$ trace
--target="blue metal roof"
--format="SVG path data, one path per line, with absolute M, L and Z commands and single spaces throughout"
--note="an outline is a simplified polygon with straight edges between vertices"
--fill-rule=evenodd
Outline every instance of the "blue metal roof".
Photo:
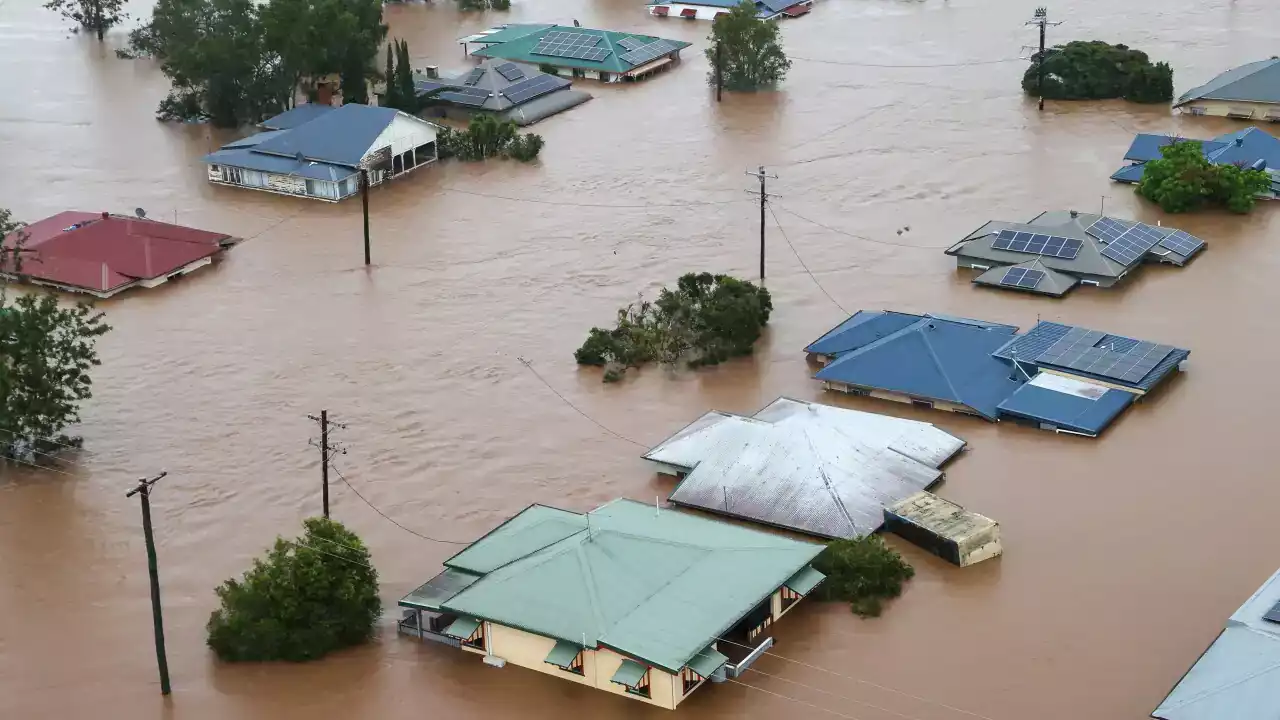
M 1066 334 L 1073 326 L 1046 321 L 1042 321 L 1026 333 L 1016 337 L 995 351 L 994 355 L 1005 360 L 1016 359 L 1025 366 L 1040 367 L 1035 362 L 1036 358 Z M 1176 348 L 1139 383 L 1131 385 L 1109 378 L 1093 375 L 1069 368 L 1060 368 L 1065 372 L 1083 377 L 1091 377 L 1111 384 L 1126 385 L 1148 391 L 1170 374 L 1190 355 L 1189 351 Z M 1117 352 L 1126 352 L 1140 341 L 1131 338 L 1107 334 L 1095 345 L 1109 345 Z
M 348 167 L 313 161 L 300 161 L 293 157 L 286 157 L 259 153 L 249 148 L 233 148 L 219 150 L 205 156 L 202 160 L 207 164 L 216 164 L 258 171 L 289 175 L 312 179 L 338 181 L 355 174 L 356 171 Z
M 316 103 L 307 103 L 293 108 L 277 115 L 259 124 L 263 128 L 271 130 L 288 130 L 311 121 L 335 109 L 333 106 Z
M 1108 389 L 1097 398 L 1088 398 L 1028 383 L 1023 385 L 997 406 L 1002 413 L 1027 419 L 1095 437 L 1135 400 L 1134 394 L 1123 390 Z
M 356 104 L 348 104 L 322 113 L 317 117 L 257 145 L 255 151 L 288 156 L 301 155 L 308 159 L 356 168 L 379 134 L 394 120 L 398 113 L 396 109 Z
M 1209 152 L 1208 157 L 1214 164 L 1243 164 L 1247 166 L 1254 164 L 1258 160 L 1264 160 L 1267 168 L 1280 169 L 1280 140 L 1256 127 L 1250 127 L 1240 131 L 1220 136 L 1214 140 L 1221 146 Z
M 1142 180 L 1145 170 L 1145 163 L 1138 163 L 1123 167 L 1111 175 L 1110 179 L 1119 182 L 1134 183 L 1138 183 Z
M 278 135 L 284 131 L 276 131 L 275 130 L 262 132 L 239 139 L 223 145 L 221 149 L 225 150 L 254 147 L 262 142 Z
M 985 328 L 970 324 L 926 317 L 901 330 L 844 354 L 817 373 L 816 378 L 900 393 L 921 398 L 955 403 L 972 409 L 990 420 L 996 420 L 998 404 L 1025 380 L 1025 376 L 1014 371 L 1010 364 L 994 356 L 993 352 L 1007 343 L 1014 330 L 1007 326 Z
M 835 355 L 862 347 L 881 338 L 891 335 L 921 320 L 924 316 L 888 311 L 859 311 L 805 348 L 805 352 L 823 355 Z

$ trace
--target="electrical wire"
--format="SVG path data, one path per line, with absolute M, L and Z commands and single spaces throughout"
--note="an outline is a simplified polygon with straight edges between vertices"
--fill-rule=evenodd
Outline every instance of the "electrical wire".
M 311 550 L 314 552 L 336 558 L 365 568 L 374 569 L 373 567 L 367 564 L 358 562 L 349 558 L 346 558 L 336 554 L 327 552 L 293 540 L 286 540 L 282 538 L 282 541 L 288 544 Z
M 649 446 L 624 436 L 609 428 L 593 418 L 575 405 L 546 381 L 533 367 L 531 362 L 521 357 L 518 360 L 540 381 L 566 404 L 580 415 L 600 428 L 609 434 L 617 438 L 643 448 L 648 449 Z
M 480 197 L 520 202 L 558 206 L 616 209 L 640 209 L 666 207 L 671 208 L 696 207 L 746 202 L 751 199 L 741 199 L 718 201 L 698 201 L 683 203 L 608 204 L 567 202 L 507 196 L 459 189 L 446 186 L 442 188 L 445 192 L 449 192 Z
M 887 64 L 852 62 L 810 58 L 788 55 L 788 59 L 814 63 L 844 66 L 889 69 L 910 69 L 917 68 L 922 69 L 960 67 L 981 66 L 1024 61 L 1024 58 L 1006 58 L 981 61 L 975 61 L 951 63 L 919 64 Z
M 374 505 L 367 499 L 350 483 L 336 466 L 330 464 L 330 466 L 347 487 L 362 501 L 378 514 L 394 525 L 405 531 L 422 539 L 443 544 L 462 545 L 471 545 L 472 541 L 456 541 L 434 538 L 423 534 L 409 528 L 396 521 Z
M 857 717 L 825 708 L 815 704 L 778 693 L 753 685 L 747 684 L 731 678 L 727 678 L 728 682 L 750 688 L 777 697 L 795 702 L 848 720 L 859 720 Z
M 813 282 L 824 295 L 838 308 L 846 314 L 850 314 L 829 292 L 828 293 L 811 271 L 787 236 L 785 230 L 778 219 L 774 211 L 771 203 L 765 203 L 768 209 L 785 241 L 805 271 Z
M 852 698 L 833 692 L 805 684 L 785 677 L 764 672 L 750 666 L 747 671 L 770 677 L 811 690 L 828 695 L 850 702 L 862 705 L 876 710 L 882 712 L 909 720 L 921 720 L 914 716 L 901 713 L 870 703 Z
M 778 205 L 785 212 L 809 223 L 834 233 L 846 236 L 855 239 L 874 244 L 922 250 L 944 250 L 951 246 L 929 246 L 899 243 L 879 240 L 837 229 L 806 217 L 784 206 Z
M 96 454 L 79 446 L 66 443 L 59 442 L 49 437 L 43 436 L 34 436 L 38 439 L 58 446 L 77 451 L 83 454 L 90 455 Z M 0 431 L 7 432 L 17 437 L 22 438 L 27 436 L 19 433 L 12 429 L 6 427 L 0 426 Z
M 20 463 L 43 470 L 57 473 L 65 475 L 69 477 L 77 477 L 71 473 L 27 461 L 14 457 L 9 457 L 4 459 L 14 462 Z

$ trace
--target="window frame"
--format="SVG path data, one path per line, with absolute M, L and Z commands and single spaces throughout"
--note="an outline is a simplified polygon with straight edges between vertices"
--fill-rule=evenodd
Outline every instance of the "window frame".
M 625 693 L 651 699 L 651 676 L 652 668 L 646 668 L 645 672 L 637 682 L 635 686 L 624 686 Z

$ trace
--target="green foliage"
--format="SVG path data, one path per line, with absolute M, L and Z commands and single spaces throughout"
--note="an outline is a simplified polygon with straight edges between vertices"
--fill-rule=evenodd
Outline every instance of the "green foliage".
M 63 17 L 76 23 L 80 26 L 95 32 L 98 40 L 102 41 L 106 30 L 129 17 L 123 10 L 123 0 L 49 0 L 43 7 L 62 13 Z
M 1252 209 L 1259 194 L 1267 192 L 1270 187 L 1270 178 L 1265 171 L 1242 168 L 1234 165 L 1212 165 L 1204 155 L 1198 142 L 1174 142 L 1161 148 L 1161 158 L 1147 162 L 1137 190 L 1139 195 L 1160 205 L 1166 212 L 1177 213 L 1195 210 L 1208 205 L 1222 206 L 1235 213 L 1247 213 Z
M 685 360 L 690 367 L 716 364 L 731 357 L 750 354 L 770 316 L 772 305 L 768 291 L 749 282 L 723 275 L 689 273 L 679 278 L 675 290 L 664 288 L 655 303 L 640 300 L 618 310 L 616 326 L 610 330 L 592 327 L 584 344 L 574 353 L 577 364 L 607 367 L 605 382 L 618 380 L 627 367 L 637 367 L 652 360 L 671 365 Z
M 731 90 L 755 90 L 774 85 L 782 80 L 791 65 L 781 46 L 778 23 L 759 19 L 754 1 L 745 0 L 727 13 L 717 16 L 713 25 L 709 48 L 704 52 L 713 67 L 707 78 L 710 85 L 716 86 L 717 47 L 724 87 Z
M 381 610 L 376 570 L 372 568 L 369 553 L 359 538 L 339 522 L 318 518 L 304 520 L 304 534 L 293 542 L 279 537 L 265 559 L 257 559 L 240 580 L 230 579 L 215 590 L 221 604 L 211 615 L 207 625 L 208 645 L 226 661 L 313 660 L 339 649 L 363 643 L 370 639 Z
M 500 120 L 490 114 L 484 113 L 475 115 L 466 130 L 443 129 L 437 133 L 437 143 L 441 158 L 454 157 L 466 161 L 476 161 L 494 157 L 509 157 L 526 163 L 536 159 L 544 143 L 541 136 L 534 134 L 519 135 L 514 121 Z
M 878 536 L 870 535 L 855 539 L 832 540 L 814 562 L 813 566 L 828 577 L 816 589 L 815 596 L 818 600 L 849 602 L 854 613 L 864 617 L 875 617 L 881 615 L 882 601 L 900 596 L 905 581 L 914 576 L 914 569 Z
M 1038 54 L 1024 74 L 1022 86 L 1025 93 L 1039 97 L 1040 61 L 1044 64 L 1045 87 L 1043 97 L 1051 99 L 1075 100 L 1121 98 L 1139 103 L 1157 103 L 1170 101 L 1173 95 L 1172 68 L 1166 63 L 1151 63 L 1146 54 L 1121 44 L 1112 45 L 1099 41 L 1075 41 L 1046 50 L 1042 59 Z
M 407 41 L 401 40 L 387 44 L 386 69 L 384 73 L 385 89 L 382 101 L 383 105 L 411 113 L 418 113 L 421 104 L 415 90 Z

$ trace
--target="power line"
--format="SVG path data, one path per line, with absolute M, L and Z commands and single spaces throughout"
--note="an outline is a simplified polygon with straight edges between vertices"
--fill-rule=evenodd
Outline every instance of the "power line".
M 473 543 L 467 542 L 447 540 L 430 537 L 409 528 L 401 524 L 392 518 L 375 506 L 367 499 L 350 483 L 336 466 L 331 466 L 334 471 L 347 487 L 351 489 L 356 496 L 378 514 L 388 521 L 401 529 L 422 539 L 443 544 L 462 545 L 469 545 Z
M 749 667 L 748 671 L 800 686 L 811 690 L 858 704 L 889 714 L 909 720 L 920 720 L 919 718 L 901 713 L 876 705 L 852 698 L 826 690 L 808 685 L 785 677 L 764 672 L 753 667 Z
M 23 449 L 32 453 L 50 458 L 56 463 L 60 463 L 70 467 L 79 467 L 83 468 L 83 465 L 75 461 L 64 459 L 60 453 L 65 451 L 48 452 L 39 450 L 33 447 L 27 447 Z M 0 431 L 7 432 L 14 435 L 17 439 L 24 439 L 24 436 L 19 435 L 10 431 L 0 428 Z M 45 438 L 38 438 L 44 441 Z
M 7 458 L 7 460 L 24 464 L 43 470 L 66 475 L 69 477 L 77 477 L 71 473 L 27 461 L 14 457 Z
M 7 432 L 19 438 L 32 437 L 35 439 L 41 440 L 57 446 L 77 451 L 89 455 L 95 454 L 79 446 L 66 443 L 59 442 L 47 436 L 28 436 L 17 432 L 9 428 L 0 426 L 0 431 Z
M 746 202 L 742 199 L 718 201 L 698 201 L 683 203 L 608 204 L 567 202 L 507 196 L 459 189 L 445 186 L 443 191 L 474 196 L 510 201 L 559 206 L 616 209 L 642 209 L 660 207 L 694 207 Z
M 756 690 L 771 695 L 788 700 L 849 720 L 859 720 L 857 717 L 825 708 L 815 704 L 778 693 L 756 686 L 741 682 L 731 678 L 726 678 L 729 682 Z
M 790 241 L 784 229 L 773 210 L 772 204 L 768 204 L 768 209 L 785 241 L 807 274 L 822 293 L 845 314 L 849 314 L 837 300 L 828 292 L 825 289 L 810 270 Z
M 995 59 L 991 60 L 948 63 L 924 64 L 888 64 L 866 63 L 818 59 L 788 55 L 788 59 L 821 64 L 826 64 L 853 67 L 861 67 L 891 69 L 906 69 L 919 68 L 924 69 L 937 68 L 960 67 L 980 66 L 1023 61 L 1021 57 Z
M 778 206 L 785 212 L 809 223 L 834 233 L 840 234 L 855 239 L 874 244 L 922 250 L 931 250 L 946 249 L 951 246 L 929 246 L 908 244 L 879 240 L 837 229 L 806 217 L 786 207 Z
M 609 428 L 593 418 L 575 405 L 546 381 L 533 367 L 531 362 L 519 356 L 518 360 L 522 364 L 549 389 L 556 395 L 566 404 L 580 415 L 614 437 L 644 448 L 648 449 L 647 445 L 631 439 L 620 434 Z
M 314 552 L 336 558 L 365 568 L 374 569 L 372 566 L 332 553 L 327 552 L 293 540 L 287 540 L 281 539 L 285 543 L 311 550 Z

